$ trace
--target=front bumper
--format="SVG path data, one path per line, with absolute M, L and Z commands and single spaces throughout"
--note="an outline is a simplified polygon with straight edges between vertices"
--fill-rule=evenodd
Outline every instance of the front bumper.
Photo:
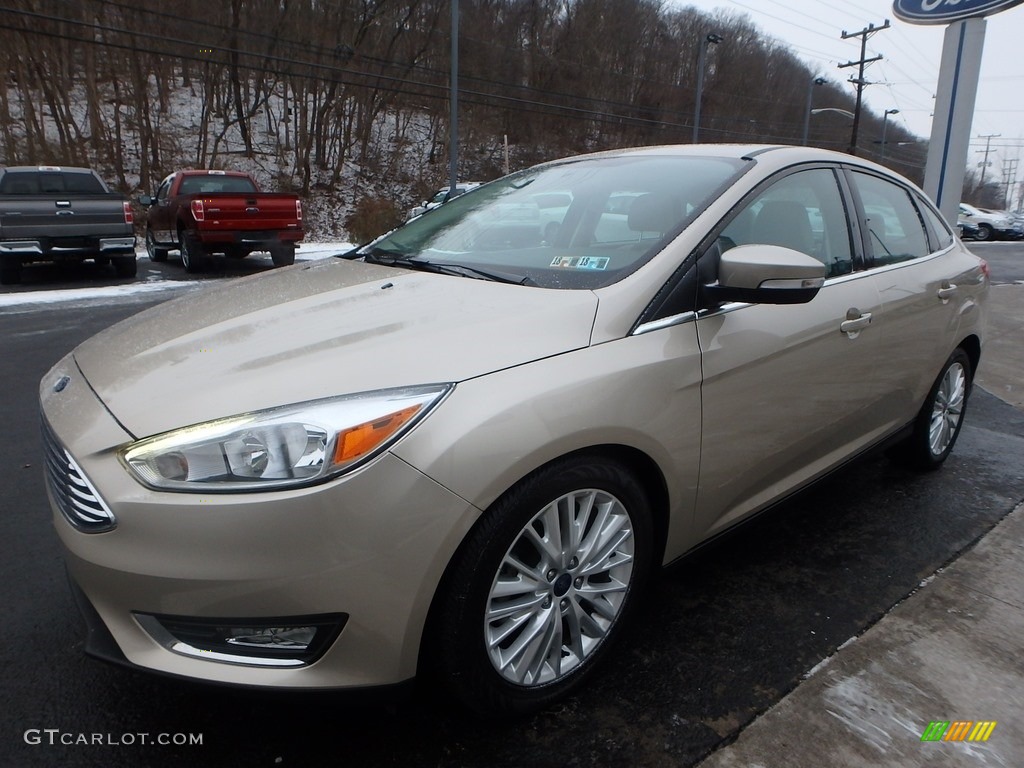
M 155 492 L 138 484 L 116 458 L 117 450 L 132 439 L 99 403 L 69 355 L 43 381 L 41 392 L 44 419 L 116 516 L 117 527 L 105 533 L 90 533 L 74 528 L 59 511 L 53 521 L 64 546 L 69 573 L 112 640 L 90 649 L 106 658 L 166 674 L 239 685 L 299 688 L 344 688 L 394 685 L 415 676 L 421 637 L 429 605 L 451 555 L 479 513 L 474 507 L 388 452 L 355 473 L 322 485 L 284 492 L 218 495 Z M 253 623 L 274 617 L 316 617 L 345 615 L 344 627 L 321 655 L 311 662 L 279 667 L 175 650 L 145 616 L 168 616 Z M 61 392 L 55 392 L 53 382 L 71 377 Z M 92 629 L 94 639 L 105 635 Z

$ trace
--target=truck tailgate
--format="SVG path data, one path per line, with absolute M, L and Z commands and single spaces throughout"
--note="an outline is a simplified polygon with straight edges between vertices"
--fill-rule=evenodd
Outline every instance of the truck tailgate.
M 205 213 L 205 220 L 198 224 L 201 230 L 221 229 L 239 231 L 298 229 L 302 226 L 297 215 L 296 196 L 285 193 L 261 193 L 249 196 L 231 195 L 195 196 L 202 200 Z
M 110 236 L 122 233 L 131 234 L 131 225 L 126 223 L 122 197 L 118 195 L 77 196 L 58 199 L 41 199 L 37 196 L 15 196 L 5 195 L 0 200 L 0 232 L 5 240 L 39 236 L 44 231 L 50 238 L 73 237 Z

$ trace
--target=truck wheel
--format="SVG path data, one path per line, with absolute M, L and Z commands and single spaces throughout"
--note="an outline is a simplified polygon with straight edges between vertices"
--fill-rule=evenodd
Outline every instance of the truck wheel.
M 130 256 L 116 257 L 113 260 L 113 264 L 116 275 L 123 278 L 134 278 L 137 274 L 137 260 L 134 254 Z
M 295 248 L 294 244 L 279 244 L 270 248 L 270 253 L 275 267 L 289 266 L 294 264 L 295 256 Z
M 151 230 L 147 228 L 145 239 L 146 250 L 149 257 L 152 262 L 161 262 L 166 261 L 168 254 L 168 249 L 157 245 L 155 238 Z
M 179 235 L 180 253 L 183 265 L 188 273 L 197 273 L 202 271 L 205 267 L 206 257 L 201 245 L 195 242 L 193 238 L 186 233 L 182 232 Z
M 21 282 L 21 264 L 20 260 L 12 260 L 4 259 L 0 261 L 0 284 L 7 285 L 17 284 Z

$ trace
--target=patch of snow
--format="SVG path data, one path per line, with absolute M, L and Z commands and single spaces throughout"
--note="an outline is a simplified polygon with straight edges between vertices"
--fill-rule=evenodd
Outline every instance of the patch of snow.
M 74 289 L 30 291 L 5 294 L 0 294 L 0 308 L 21 307 L 42 304 L 49 305 L 63 303 L 80 305 L 89 302 L 111 303 L 164 291 L 181 291 L 199 288 L 212 280 L 141 280 L 129 284 L 109 286 L 97 286 Z M 296 253 L 296 262 L 322 260 L 350 250 L 354 247 L 350 242 L 327 242 L 303 243 Z M 140 260 L 148 260 L 143 251 L 139 256 Z

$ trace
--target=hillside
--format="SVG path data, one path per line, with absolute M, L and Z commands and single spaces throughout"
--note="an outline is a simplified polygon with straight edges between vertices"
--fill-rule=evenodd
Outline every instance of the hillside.
M 164 6 L 105 0 L 10 0 L 0 12 L 0 57 L 7 85 L 0 88 L 0 163 L 92 165 L 117 188 L 132 195 L 153 189 L 165 174 L 184 166 L 249 170 L 269 189 L 297 191 L 306 200 L 307 224 L 313 237 L 346 237 L 345 218 L 357 209 L 390 218 L 420 200 L 448 177 L 449 2 L 432 1 L 228 0 L 216 3 L 187 0 Z M 693 8 L 671 8 L 655 0 L 463 0 L 460 27 L 460 177 L 487 180 L 503 173 L 507 139 L 512 169 L 577 152 L 632 145 L 691 141 L 701 43 L 712 31 L 727 38 L 729 45 L 706 44 L 700 132 L 701 141 L 801 143 L 809 101 L 852 110 L 852 89 L 845 82 L 814 85 L 814 74 L 790 50 L 761 35 L 745 16 L 703 13 Z M 918 181 L 923 167 L 924 145 L 898 146 L 896 142 L 915 139 L 890 124 L 887 163 Z M 850 141 L 848 121 L 817 119 L 810 121 L 809 144 L 844 150 Z M 861 124 L 862 136 L 878 135 L 880 118 L 865 111 Z M 871 141 L 864 138 L 859 153 L 878 158 Z

